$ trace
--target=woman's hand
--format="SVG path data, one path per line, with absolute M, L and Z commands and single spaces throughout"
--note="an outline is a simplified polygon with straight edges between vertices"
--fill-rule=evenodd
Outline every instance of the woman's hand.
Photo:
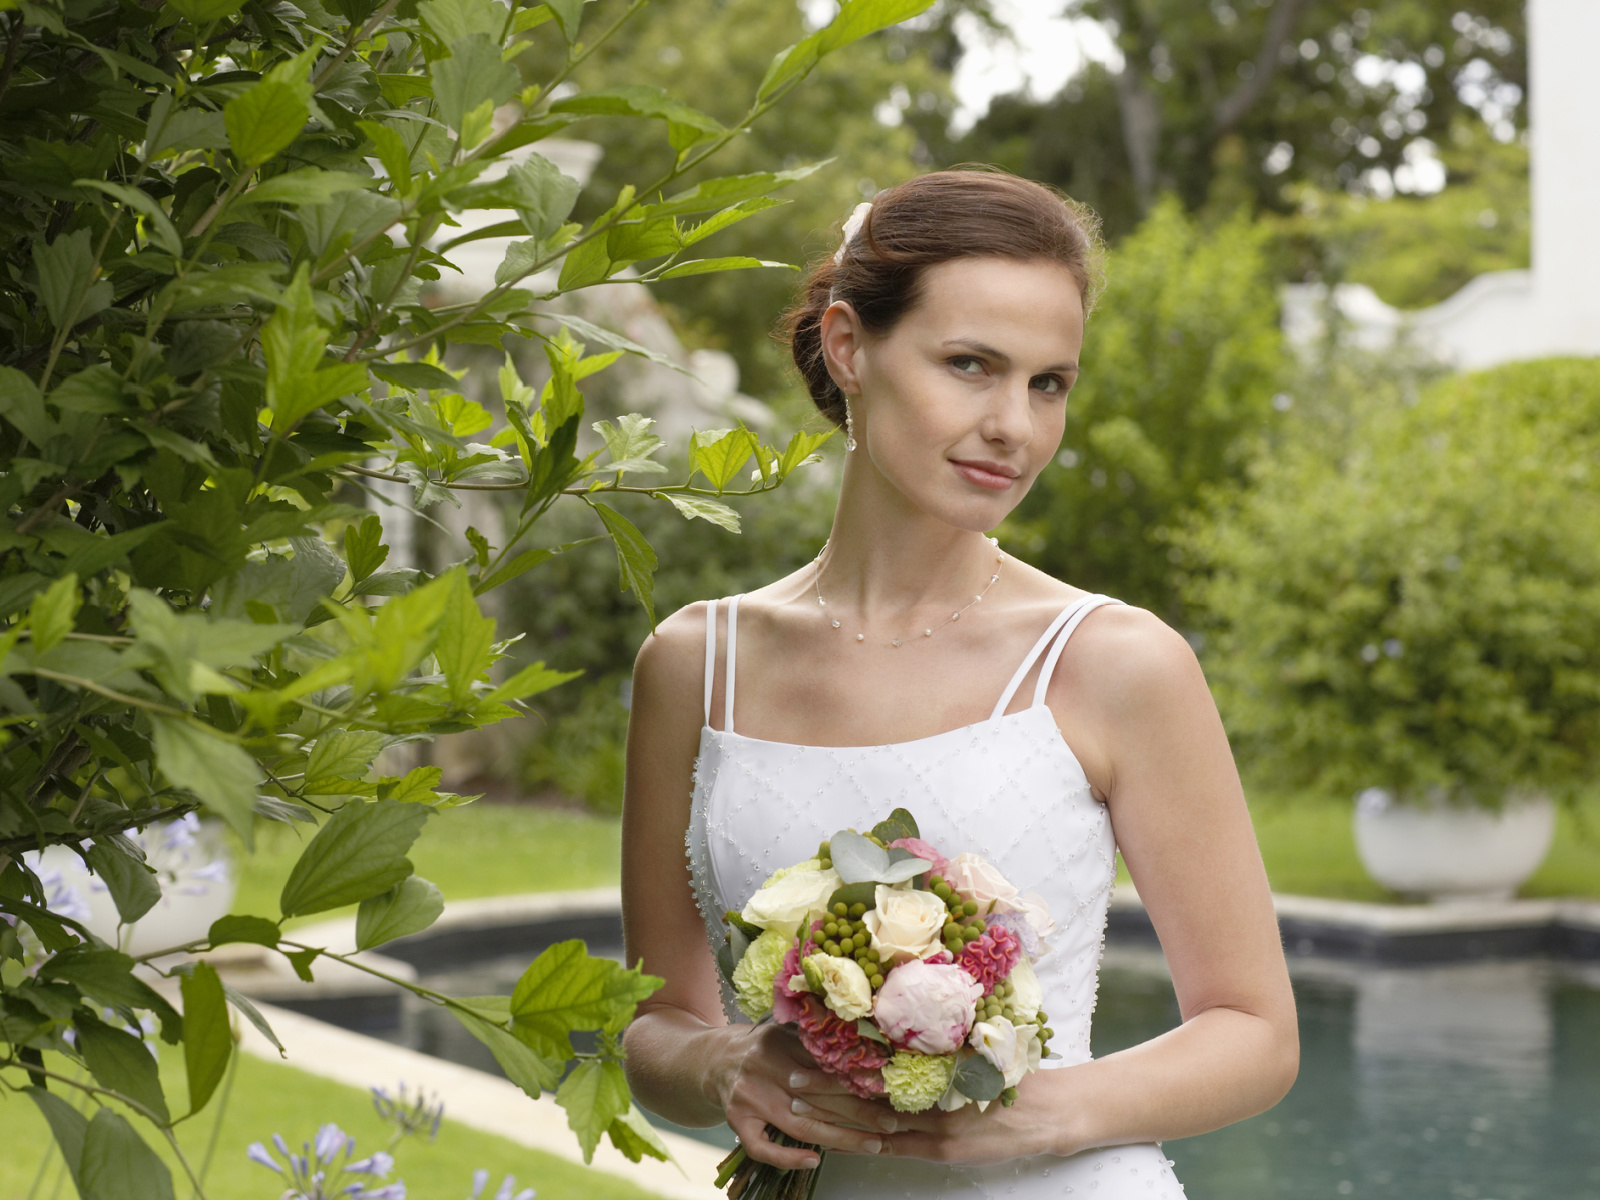
M 819 1164 L 816 1155 L 805 1149 L 777 1145 L 767 1136 L 766 1127 L 772 1125 L 793 1138 L 830 1150 L 867 1154 L 881 1153 L 884 1148 L 884 1135 L 900 1127 L 901 1121 L 886 1103 L 859 1099 L 817 1066 L 791 1030 L 768 1023 L 753 1028 L 731 1027 L 738 1039 L 726 1064 L 716 1073 L 716 1095 L 729 1123 L 752 1158 L 787 1169 L 809 1169 Z
M 974 1165 L 1003 1161 L 1040 1153 L 1072 1153 L 1064 1146 L 1063 1095 L 1047 1095 L 1059 1081 L 1050 1077 L 1066 1073 L 1054 1071 L 1025 1079 L 1018 1089 L 1018 1100 L 1009 1108 L 994 1102 L 982 1113 L 974 1102 L 949 1112 L 934 1108 L 915 1114 L 897 1114 L 899 1132 L 885 1139 L 883 1154 L 945 1163 Z

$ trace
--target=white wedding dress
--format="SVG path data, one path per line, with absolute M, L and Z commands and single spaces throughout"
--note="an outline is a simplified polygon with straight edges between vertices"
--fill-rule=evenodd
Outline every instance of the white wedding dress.
M 687 848 L 696 899 L 713 947 L 723 943 L 722 913 L 741 908 L 770 872 L 812 856 L 818 843 L 842 827 L 867 827 L 901 805 L 916 816 L 923 838 L 948 855 L 970 850 L 988 859 L 1022 892 L 1046 899 L 1058 928 L 1036 966 L 1060 1059 L 1045 1062 L 1046 1069 L 1090 1060 L 1090 1028 L 1116 849 L 1108 813 L 1093 797 L 1081 767 L 1061 735 L 1043 697 L 1061 649 L 1083 616 L 1112 599 L 1093 595 L 1069 606 L 1052 622 L 1017 670 L 988 720 L 915 741 L 879 746 L 819 747 L 758 740 L 733 731 L 738 596 L 728 602 L 723 729 L 712 729 L 710 707 L 715 668 L 717 604 L 708 605 L 705 693 L 706 716 L 697 761 Z M 1077 1200 L 1177 1200 L 1183 1192 L 1159 1146 L 1147 1142 L 1089 1151 L 1072 1156 L 1032 1156 L 979 1167 L 955 1167 L 918 1160 L 829 1153 L 816 1196 L 830 1200 L 960 1200 L 1067 1197 Z M 1045 655 L 1031 706 L 1007 714 L 1013 695 L 1040 655 Z M 724 1007 L 731 1021 L 743 1021 L 724 983 Z

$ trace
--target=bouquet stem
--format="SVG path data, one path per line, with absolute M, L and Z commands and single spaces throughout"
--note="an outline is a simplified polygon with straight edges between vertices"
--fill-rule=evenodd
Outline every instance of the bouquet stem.
M 719 1164 L 716 1187 L 726 1187 L 728 1200 L 812 1200 L 819 1181 L 820 1168 L 791 1170 L 760 1162 L 750 1156 L 742 1143 Z M 765 1129 L 770 1139 L 778 1145 L 813 1150 L 821 1159 L 826 1155 L 820 1148 L 795 1140 L 769 1124 Z

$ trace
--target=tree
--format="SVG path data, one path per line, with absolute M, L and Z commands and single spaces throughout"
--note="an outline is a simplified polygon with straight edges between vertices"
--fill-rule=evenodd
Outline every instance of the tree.
M 620 584 L 652 615 L 655 552 L 617 504 L 653 497 L 694 519 L 730 521 L 723 495 L 767 492 L 809 460 L 822 437 L 799 433 L 778 449 L 742 429 L 708 431 L 688 446 L 689 477 L 669 484 L 647 418 L 596 423 L 604 448 L 578 458 L 584 379 L 641 346 L 544 305 L 638 264 L 645 280 L 771 265 L 743 256 L 702 257 L 704 240 L 763 210 L 814 166 L 687 179 L 792 91 L 830 53 L 924 9 L 929 0 L 850 0 L 836 21 L 780 51 L 727 123 L 647 86 L 557 91 L 615 29 L 585 22 L 582 0 L 508 6 L 496 0 L 339 0 L 332 10 L 244 0 L 177 0 L 158 8 L 96 0 L 43 1 L 0 9 L 0 112 L 5 113 L 0 232 L 0 1088 L 26 1094 L 46 1115 L 81 1194 L 172 1196 L 171 1177 L 124 1112 L 176 1147 L 172 1128 L 208 1103 L 232 1054 L 229 1007 L 271 1032 L 205 961 L 163 962 L 238 941 L 274 948 L 307 980 L 332 952 L 285 933 L 284 920 L 357 903 L 356 939 L 363 950 L 429 926 L 444 902 L 406 857 L 418 835 L 464 799 L 440 792 L 437 767 L 384 775 L 382 750 L 508 719 L 568 676 L 535 661 L 502 678 L 507 646 L 478 599 L 560 552 L 537 543 L 555 506 L 581 506 L 613 550 Z M 510 996 L 463 1000 L 412 987 L 460 1020 L 529 1094 L 556 1091 L 587 1156 L 606 1135 L 628 1156 L 666 1153 L 622 1082 L 619 1033 L 658 981 L 565 942 L 539 956 Z M 161 886 L 126 832 L 201 810 L 228 822 L 248 846 L 261 820 L 317 826 L 281 890 L 278 915 L 231 914 L 200 940 L 133 959 L 49 905 L 30 852 L 60 845 L 82 854 L 130 924 L 155 905 Z M 433 575 L 388 568 L 382 520 L 366 501 L 373 479 L 408 485 L 420 509 L 473 489 L 516 498 L 502 529 L 469 530 L 462 559 Z M 664 136 L 671 150 L 656 173 L 626 180 L 598 214 L 572 221 L 579 185 L 532 148 L 596 112 L 628 117 Z M 506 213 L 491 235 L 516 236 L 487 294 L 443 305 L 424 289 L 450 266 L 452 214 L 477 208 Z M 449 345 L 540 343 L 550 372 L 540 391 L 524 383 L 508 355 L 499 376 L 504 421 L 467 397 L 441 361 Z M 141 1037 L 141 1013 L 185 1053 L 190 1112 L 174 1115 Z M 596 1052 L 574 1055 L 571 1032 L 598 1031 Z M 146 982 L 154 972 L 176 987 L 177 1004 Z
M 1206 6 L 1177 0 L 1075 0 L 1071 11 L 1108 22 L 1124 60 L 1119 66 L 1092 65 L 1042 105 L 1017 96 L 999 100 L 966 137 L 939 150 L 941 158 L 987 158 L 1062 187 L 1100 212 L 1113 239 L 1127 234 L 1163 191 L 1174 191 L 1192 212 L 1210 201 L 1284 212 L 1293 201 L 1284 185 L 1307 182 L 1324 189 L 1379 188 L 1403 175 L 1420 139 L 1441 142 L 1461 116 L 1485 120 L 1507 141 L 1525 120 L 1526 63 L 1523 0 L 1411 0 L 1380 6 L 1349 0 L 1312 4 L 1302 0 L 1215 0 Z

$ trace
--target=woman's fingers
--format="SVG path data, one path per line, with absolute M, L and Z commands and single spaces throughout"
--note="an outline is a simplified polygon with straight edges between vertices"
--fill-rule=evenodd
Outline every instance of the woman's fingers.
M 741 1118 L 730 1117 L 729 1122 L 749 1156 L 759 1161 L 790 1170 L 813 1169 L 819 1165 L 820 1159 L 814 1151 L 806 1148 L 782 1146 L 772 1141 L 767 1132 L 767 1123 L 757 1116 L 747 1115 Z
M 820 1095 L 794 1096 L 790 1103 L 791 1112 L 799 1116 L 815 1115 L 820 1119 L 881 1133 L 892 1133 L 901 1126 L 895 1114 L 887 1105 L 864 1100 L 847 1093 L 842 1095 Z
M 782 1089 L 768 1085 L 752 1085 L 727 1108 L 729 1122 L 737 1131 L 750 1121 L 773 1125 L 792 1138 L 829 1149 L 858 1153 L 877 1153 L 881 1148 L 881 1134 L 868 1129 L 852 1128 L 839 1122 L 835 1115 L 806 1101 L 807 1112 L 795 1112 L 792 1095 Z M 762 1161 L 772 1161 L 752 1150 Z

